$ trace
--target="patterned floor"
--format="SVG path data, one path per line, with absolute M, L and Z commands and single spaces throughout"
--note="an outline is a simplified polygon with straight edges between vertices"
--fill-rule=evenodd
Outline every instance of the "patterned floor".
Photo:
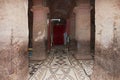
M 43 61 L 34 62 L 34 61 L 30 63 L 30 75 L 31 75 L 29 80 L 91 80 L 90 77 L 93 71 L 92 69 L 93 67 L 93 62 L 94 64 L 93 60 L 77 60 L 72 56 L 73 52 L 71 52 L 73 51 L 69 52 L 66 50 L 63 49 L 65 48 L 58 47 L 54 49 L 50 52 L 48 59 L 47 57 L 47 60 Z

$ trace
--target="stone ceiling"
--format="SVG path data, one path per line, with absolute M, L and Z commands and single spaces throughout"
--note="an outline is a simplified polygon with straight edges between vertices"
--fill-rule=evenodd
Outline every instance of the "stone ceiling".
M 47 0 L 47 5 L 50 9 L 50 14 L 51 18 L 68 18 L 73 9 L 75 5 L 75 1 L 77 0 Z
M 63 19 L 69 18 L 70 14 L 71 13 L 72 13 L 74 7 L 80 5 L 80 3 L 86 3 L 90 1 L 94 1 L 92 0 L 31 0 L 33 1 L 33 5 L 43 5 L 49 7 L 50 11 L 50 18 L 65 18 Z

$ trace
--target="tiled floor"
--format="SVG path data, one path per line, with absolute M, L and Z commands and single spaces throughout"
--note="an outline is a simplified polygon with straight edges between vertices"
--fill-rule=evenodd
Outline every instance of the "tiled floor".
M 58 48 L 53 49 L 49 55 L 50 56 L 46 59 L 48 60 L 35 62 L 34 61 L 30 63 L 30 73 L 31 75 L 29 80 L 91 80 L 90 77 L 92 75 L 93 69 L 92 71 L 93 66 L 93 62 L 94 64 L 93 60 L 76 60 L 72 55 L 73 52 L 72 51 L 68 52 L 62 48 L 60 47 L 56 47 Z

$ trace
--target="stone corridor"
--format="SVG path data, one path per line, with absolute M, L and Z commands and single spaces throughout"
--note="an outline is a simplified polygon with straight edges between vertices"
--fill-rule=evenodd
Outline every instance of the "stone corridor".
M 47 59 L 43 61 L 30 61 L 29 70 L 31 76 L 30 76 L 29 80 L 91 80 L 90 77 L 92 75 L 93 69 L 93 65 L 94 61 L 92 60 L 76 60 L 73 56 L 72 57 L 73 51 L 69 51 L 69 52 L 64 48 L 60 46 L 59 47 L 55 47 L 55 48 L 51 50 Z
M 0 0 L 0 80 L 120 80 L 120 0 Z M 56 25 L 65 25 L 64 32 L 64 34 L 60 36 L 63 44 L 70 48 L 68 52 L 64 47 L 57 47 L 53 48 L 55 45 L 54 40 L 58 41 L 57 37 L 55 38 L 56 31 L 55 28 Z M 83 58 L 89 58 L 89 54 L 94 60 L 91 59 L 87 60 Z M 28 57 L 31 50 L 32 55 L 30 58 Z

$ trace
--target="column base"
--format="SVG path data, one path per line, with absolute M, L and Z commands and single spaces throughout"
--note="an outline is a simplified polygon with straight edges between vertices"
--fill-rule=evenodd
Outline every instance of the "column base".
M 94 58 L 89 54 L 74 54 L 74 56 L 76 59 L 85 60 L 90 60 Z
M 91 53 L 89 52 L 84 52 L 78 51 L 73 55 L 76 59 L 85 60 L 89 60 L 93 59 L 93 57 Z
M 90 51 L 90 42 L 88 41 L 78 41 L 77 44 L 77 50 L 75 54 L 74 55 L 75 58 L 78 59 L 85 60 L 89 60 L 93 59 L 93 56 L 91 55 L 93 55 Z
M 74 51 L 78 50 L 77 49 L 77 41 L 76 40 L 72 40 L 70 41 L 69 50 Z
M 30 60 L 45 60 L 47 57 L 47 53 L 46 46 L 44 41 L 40 42 L 38 42 L 34 43 L 33 48 L 33 52 L 31 58 L 30 56 Z
M 40 53 L 34 53 L 33 51 L 32 57 L 31 55 L 30 60 L 45 60 L 47 57 L 47 52 L 43 51 L 38 52 Z

